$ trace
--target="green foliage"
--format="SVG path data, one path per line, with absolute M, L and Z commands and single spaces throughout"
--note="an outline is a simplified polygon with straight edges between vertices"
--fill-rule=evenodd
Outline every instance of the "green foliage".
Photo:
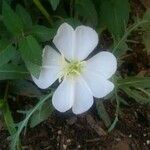
M 29 73 L 27 70 L 26 72 L 26 70 L 23 66 L 19 66 L 12 64 L 6 64 L 0 67 L 0 80 L 13 79 L 26 79 L 28 77 Z
M 11 135 L 12 135 L 16 132 L 15 125 L 13 120 L 12 115 L 6 100 L 0 99 L 0 102 L 2 106 L 1 109 L 4 116 L 4 119 L 7 126 L 8 130 L 10 134 Z
M 108 130 L 108 132 L 111 132 L 115 127 L 119 119 L 117 118 L 119 118 L 120 108 L 120 98 L 118 94 L 118 88 L 116 84 L 115 91 L 115 96 L 116 106 L 116 110 L 114 116 L 115 114 L 115 118 Z
M 30 15 L 22 6 L 18 4 L 16 7 L 16 12 L 17 14 L 21 19 L 24 26 L 24 28 L 31 28 L 32 26 L 32 20 Z
M 143 17 L 143 19 L 148 21 L 148 24 L 144 27 L 148 27 L 149 29 L 150 25 L 150 8 L 148 9 L 147 9 Z
M 24 128 L 26 128 L 29 121 L 33 114 L 42 107 L 46 100 L 47 100 L 51 97 L 51 93 L 47 95 L 42 97 L 39 101 L 32 109 L 25 112 L 26 114 L 26 115 L 25 119 L 18 124 L 18 127 L 16 133 L 10 138 L 12 138 L 11 143 L 11 150 L 15 150 L 18 142 L 19 140 L 20 135 Z
M 4 98 L 2 99 L 0 99 L 0 108 L 2 112 L 4 120 L 10 135 L 13 136 L 15 134 L 16 130 L 14 121 L 12 115 L 11 111 L 8 104 L 8 97 L 9 87 L 9 83 L 8 81 L 5 89 Z M 16 146 L 18 150 L 19 150 L 21 145 L 20 146 L 20 141 L 19 139 L 17 143 L 16 141 Z
M 32 83 L 28 81 L 24 80 L 21 80 L 17 81 L 19 80 L 14 80 L 11 87 L 11 91 L 13 94 L 20 95 L 28 97 L 33 97 L 31 98 L 35 97 L 36 98 L 41 96 L 42 94 L 38 87 Z
M 19 17 L 11 8 L 5 1 L 6 0 L 3 0 L 2 12 L 3 20 L 4 23 L 8 30 L 9 31 L 13 34 L 15 35 L 19 35 L 18 34 L 23 32 L 23 25 L 22 21 Z
M 143 36 L 143 44 L 144 44 L 146 49 L 149 55 L 150 53 L 150 9 L 147 9 L 147 10 L 144 15 L 143 18 L 143 19 L 148 21 L 148 23 L 147 24 L 143 26 L 144 33 Z
M 118 85 L 120 88 L 129 87 L 134 87 L 132 86 L 136 87 L 145 88 L 150 88 L 150 83 L 149 85 L 150 81 L 150 77 L 128 77 L 124 79 L 118 79 L 117 83 L 118 81 Z
M 106 127 L 110 127 L 111 123 L 110 117 L 109 116 L 102 101 L 100 100 L 99 99 L 96 103 L 96 106 L 99 117 L 102 119 Z
M 150 94 L 148 90 L 149 88 L 150 90 L 150 77 L 129 77 L 125 79 L 122 79 L 118 80 L 118 87 L 122 90 L 130 97 L 137 101 L 138 103 L 145 104 L 149 104 L 150 102 Z
M 60 2 L 60 0 L 48 0 L 50 3 L 54 11 L 55 9 L 56 11 L 56 9 Z
M 118 121 L 118 116 L 116 117 L 115 118 L 113 122 L 108 130 L 108 132 L 111 132 L 115 127 Z
M 12 137 L 16 131 L 15 124 L 12 116 L 11 111 L 6 100 L 7 99 L 3 100 L 0 100 L 0 103 L 3 103 L 3 105 L 1 109 L 4 117 L 5 123 L 9 132 L 9 133 Z M 21 145 L 20 144 L 20 139 L 18 139 L 17 143 L 16 141 L 16 146 L 18 149 L 19 150 Z
M 92 1 L 93 0 L 76 0 L 75 3 L 75 15 L 79 17 L 82 17 L 83 18 L 83 22 L 84 21 L 88 24 L 92 26 L 96 26 L 98 21 L 98 18 L 96 10 L 94 5 Z
M 135 23 L 127 28 L 126 31 L 120 40 L 116 43 L 114 43 L 114 47 L 112 52 L 114 52 L 112 53 L 118 57 L 120 57 L 120 56 L 125 54 L 125 53 L 128 48 L 126 44 L 127 37 L 132 33 L 130 32 L 132 32 L 138 28 L 148 23 L 148 21 L 143 19 L 144 20 L 141 20 Z
M 143 38 L 143 44 L 144 44 L 146 49 L 149 55 L 150 53 L 150 28 L 148 31 L 144 33 Z
M 100 15 L 102 23 L 106 25 L 108 29 L 112 34 L 115 41 L 118 41 L 123 35 L 125 31 L 126 26 L 129 18 L 129 4 L 128 0 L 123 0 L 125 1 L 119 0 L 101 0 L 100 11 Z
M 54 36 L 55 30 L 50 28 L 48 28 L 42 25 L 36 25 L 34 26 L 33 26 L 31 31 L 32 35 L 36 37 L 39 41 L 43 42 L 50 41 Z
M 122 89 L 128 96 L 132 98 L 136 101 L 141 104 L 150 104 L 150 93 L 147 91 L 143 89 L 139 88 L 137 88 L 135 89 L 126 87 Z
M 21 43 L 20 45 L 20 49 L 21 55 L 28 69 L 34 76 L 38 77 L 41 69 L 42 59 L 42 50 L 39 44 L 35 38 L 33 36 L 29 35 L 30 36 L 25 37 Z
M 16 54 L 16 50 L 15 49 L 12 45 L 10 45 L 6 46 L 2 51 L 0 48 L 0 66 L 1 66 L 5 64 L 11 60 Z
M 124 40 L 116 50 L 114 53 L 117 57 L 121 57 L 123 55 L 128 51 L 126 50 L 130 50 L 129 49 L 128 45 Z
M 38 110 L 37 108 L 36 112 L 31 116 L 30 121 L 30 127 L 32 128 L 39 124 L 40 123 L 48 118 L 51 114 L 53 110 L 52 104 L 48 101 L 49 102 L 45 102 Z
M 56 23 L 57 28 L 63 23 L 65 22 L 69 24 L 70 25 L 75 29 L 77 26 L 82 25 L 80 21 L 78 19 L 72 18 L 66 18 L 62 20 L 61 20 Z

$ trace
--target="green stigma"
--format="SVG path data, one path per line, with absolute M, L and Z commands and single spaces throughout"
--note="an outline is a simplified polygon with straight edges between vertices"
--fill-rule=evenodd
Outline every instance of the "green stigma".
M 73 61 L 66 61 L 64 57 L 62 56 L 60 60 L 60 64 L 62 67 L 62 69 L 59 76 L 59 82 L 60 82 L 64 79 L 77 76 L 81 74 L 83 70 L 85 65 L 85 61 L 71 60 Z
M 72 61 L 68 63 L 67 63 L 64 68 L 64 77 L 73 76 L 79 75 L 82 71 L 83 66 L 83 62 L 77 61 Z

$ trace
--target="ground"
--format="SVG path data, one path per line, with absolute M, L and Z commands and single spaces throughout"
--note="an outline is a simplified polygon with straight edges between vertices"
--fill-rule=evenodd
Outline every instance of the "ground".
M 32 129 L 27 130 L 26 136 L 22 135 L 22 143 L 24 149 L 29 150 L 49 150 L 53 149 L 64 150 L 66 149 L 71 150 L 79 149 L 100 150 L 116 150 L 150 150 L 150 108 L 147 106 L 142 106 L 134 102 L 130 102 L 130 106 L 126 106 L 122 107 L 122 113 L 120 116 L 119 121 L 115 129 L 110 133 L 108 133 L 106 128 L 101 120 L 95 115 L 94 108 L 89 112 L 85 114 L 78 116 L 63 114 L 55 113 L 46 121 L 42 123 L 36 127 Z M 8 144 L 9 140 L 7 131 L 1 126 L 0 143 L 0 150 L 8 150 Z M 111 116 L 113 116 L 112 112 L 114 111 L 114 106 L 108 102 L 104 103 L 106 107 Z

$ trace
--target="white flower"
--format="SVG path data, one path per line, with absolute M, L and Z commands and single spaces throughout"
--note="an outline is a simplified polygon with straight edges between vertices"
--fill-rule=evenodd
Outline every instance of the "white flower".
M 53 40 L 53 42 L 60 53 L 59 53 L 49 46 L 45 46 L 43 53 L 43 60 L 42 69 L 40 75 L 38 79 L 32 75 L 33 80 L 42 90 L 47 88 L 58 79 L 61 83 L 54 93 L 52 99 L 52 103 L 55 108 L 60 112 L 64 112 L 72 108 L 73 113 L 80 114 L 88 110 L 92 106 L 94 98 L 93 97 L 101 98 L 104 97 L 112 91 L 114 87 L 114 84 L 108 80 L 115 72 L 117 67 L 117 62 L 115 57 L 112 53 L 104 51 L 97 54 L 88 60 L 85 60 L 90 53 L 94 50 L 98 43 L 98 36 L 96 32 L 92 28 L 85 26 L 79 26 L 74 30 L 71 26 L 64 22 L 59 28 L 56 35 Z

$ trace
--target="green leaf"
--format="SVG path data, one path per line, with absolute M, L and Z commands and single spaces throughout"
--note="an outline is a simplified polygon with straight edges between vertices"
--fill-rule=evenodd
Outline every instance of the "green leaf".
M 123 89 L 126 94 L 130 97 L 134 99 L 136 101 L 141 104 L 149 104 L 150 102 L 150 93 L 149 93 L 145 95 L 145 93 L 141 93 L 141 92 L 135 89 L 128 88 L 126 87 L 127 88 L 124 87 Z
M 140 21 L 139 21 L 130 26 L 126 31 L 120 40 L 114 44 L 114 47 L 112 53 L 116 55 L 118 52 L 117 53 L 118 49 L 119 49 L 123 46 L 121 45 L 125 45 L 123 44 L 127 39 L 127 38 L 130 34 L 131 32 L 135 30 L 139 27 L 141 27 L 149 22 L 146 20 L 142 20 Z
M 30 35 L 28 36 L 27 37 L 23 39 L 22 44 L 21 42 L 20 47 L 21 55 L 27 67 L 27 68 L 30 72 L 32 74 L 37 77 L 38 77 L 41 69 L 42 61 L 42 50 L 40 46 L 36 40 L 33 36 Z
M 116 116 L 113 122 L 108 130 L 108 132 L 110 132 L 115 128 L 118 121 L 118 116 Z
M 123 99 L 123 98 L 118 95 L 118 98 L 119 102 L 123 104 L 124 105 L 129 106 L 128 102 Z
M 118 79 L 117 84 L 118 82 L 118 88 L 119 88 L 125 92 L 128 96 L 134 99 L 139 103 L 144 104 L 150 103 L 150 94 L 148 90 L 150 89 L 150 77 L 129 77 L 125 79 Z
M 16 8 L 16 12 L 17 14 L 21 19 L 23 23 L 24 27 L 24 28 L 28 28 L 32 27 L 32 20 L 30 15 L 22 6 L 18 4 Z
M 146 88 L 150 88 L 150 77 L 128 77 L 124 79 L 119 79 L 118 78 L 117 83 L 119 87 L 119 88 L 128 87 L 139 87 Z
M 10 39 L 10 36 L 12 39 L 12 35 L 7 29 L 3 22 L 4 21 L 0 21 L 0 32 L 1 30 L 0 35 L 0 39 L 2 40 L 7 39 L 7 43 L 7 45 L 9 40 L 8 39 Z
M 18 66 L 10 64 L 7 64 L 0 67 L 0 80 L 15 79 L 23 79 L 27 78 L 29 74 L 23 66 Z
M 42 25 L 36 25 L 32 27 L 32 29 L 31 34 L 41 41 L 41 42 L 50 41 L 52 39 L 53 39 L 55 33 L 55 29 L 48 28 Z
M 7 99 L 5 96 L 4 99 L 0 99 L 0 102 L 1 108 L 5 122 L 6 125 L 8 130 L 11 137 L 16 133 L 15 123 L 13 119 L 11 111 L 8 104 Z M 17 148 L 20 149 L 21 147 L 19 139 L 17 143 L 16 141 Z
M 20 18 L 19 17 L 11 8 L 5 1 L 6 0 L 3 0 L 2 12 L 3 20 L 4 23 L 8 30 L 8 32 L 9 30 L 12 34 L 17 35 L 23 31 L 23 24 Z
M 70 25 L 74 28 L 74 29 L 78 26 L 83 24 L 77 19 L 73 18 L 64 18 L 64 19 L 56 21 L 54 25 L 56 28 L 57 29 L 58 29 L 61 24 L 65 22 L 69 24 Z M 56 31 L 57 31 L 58 30 L 56 30 Z
M 41 122 L 45 120 L 49 117 L 53 110 L 52 104 L 49 103 L 51 102 L 47 102 L 41 106 L 32 116 L 30 119 L 30 127 L 32 128 L 36 126 L 41 123 Z
M 38 78 L 41 70 L 41 66 L 38 65 L 27 60 L 25 62 L 27 68 L 31 74 Z
M 106 127 L 110 127 L 111 123 L 111 121 L 108 113 L 107 112 L 103 103 L 101 100 L 97 100 L 99 101 L 96 101 L 96 108 L 99 116 L 103 121 Z
M 65 22 L 69 24 L 74 28 L 75 28 L 80 25 L 82 25 L 82 24 L 78 19 L 72 18 L 65 18 L 64 21 Z
M 60 0 L 48 0 L 50 3 L 54 11 L 55 9 L 56 11 L 56 9 L 60 2 Z
M 11 93 L 24 96 L 31 97 L 40 97 L 41 95 L 42 94 L 37 86 L 31 82 L 23 80 L 18 80 L 20 81 L 16 80 L 18 81 L 14 81 L 11 87 Z
M 98 19 L 96 10 L 94 5 L 92 1 L 90 0 L 76 0 L 75 3 L 75 15 L 84 18 L 82 19 L 86 21 L 88 25 L 96 26 L 97 24 Z
M 42 97 L 38 103 L 30 110 L 28 112 L 26 115 L 25 119 L 18 124 L 18 128 L 17 131 L 13 136 L 11 142 L 11 150 L 15 150 L 16 148 L 16 146 L 19 140 L 20 135 L 23 129 L 26 128 L 27 125 L 29 120 L 34 113 L 38 110 L 40 109 L 38 108 L 41 108 L 45 101 L 49 99 L 52 95 L 51 93 L 47 95 Z
M 148 53 L 149 55 L 150 53 L 150 27 L 149 30 L 146 31 L 143 36 L 143 43 L 145 46 L 146 50 Z
M 7 100 L 0 100 L 0 103 L 4 102 L 3 103 L 3 107 L 1 109 L 3 113 L 4 119 L 7 126 L 8 132 L 9 130 L 10 135 L 12 135 L 16 132 L 15 125 L 14 121 L 12 117 L 11 111 L 8 105 Z
M 16 50 L 15 49 L 12 45 L 9 45 L 2 50 L 0 48 L 0 66 L 4 65 L 5 64 L 11 60 L 16 54 Z
M 123 0 L 125 1 L 119 0 L 101 0 L 100 13 L 101 22 L 105 24 L 110 32 L 111 32 L 115 41 L 118 41 L 123 35 L 125 31 L 125 28 L 127 24 L 129 17 L 129 4 L 128 0 Z
M 150 8 L 148 9 L 147 9 L 143 16 L 143 20 L 149 21 L 147 23 L 141 26 L 144 32 L 143 35 L 143 44 L 144 44 L 146 49 L 149 55 L 150 53 Z
M 8 45 L 9 44 L 7 40 L 3 38 L 4 39 L 0 39 L 0 51 L 6 48 Z
M 118 58 L 123 55 L 127 52 L 128 49 L 129 51 L 129 48 L 126 42 L 124 41 L 120 46 L 117 50 L 116 48 L 115 55 L 115 56 L 119 57 Z
M 149 23 L 148 24 L 150 25 L 150 8 L 148 9 L 147 9 L 143 17 L 143 19 L 148 21 Z

